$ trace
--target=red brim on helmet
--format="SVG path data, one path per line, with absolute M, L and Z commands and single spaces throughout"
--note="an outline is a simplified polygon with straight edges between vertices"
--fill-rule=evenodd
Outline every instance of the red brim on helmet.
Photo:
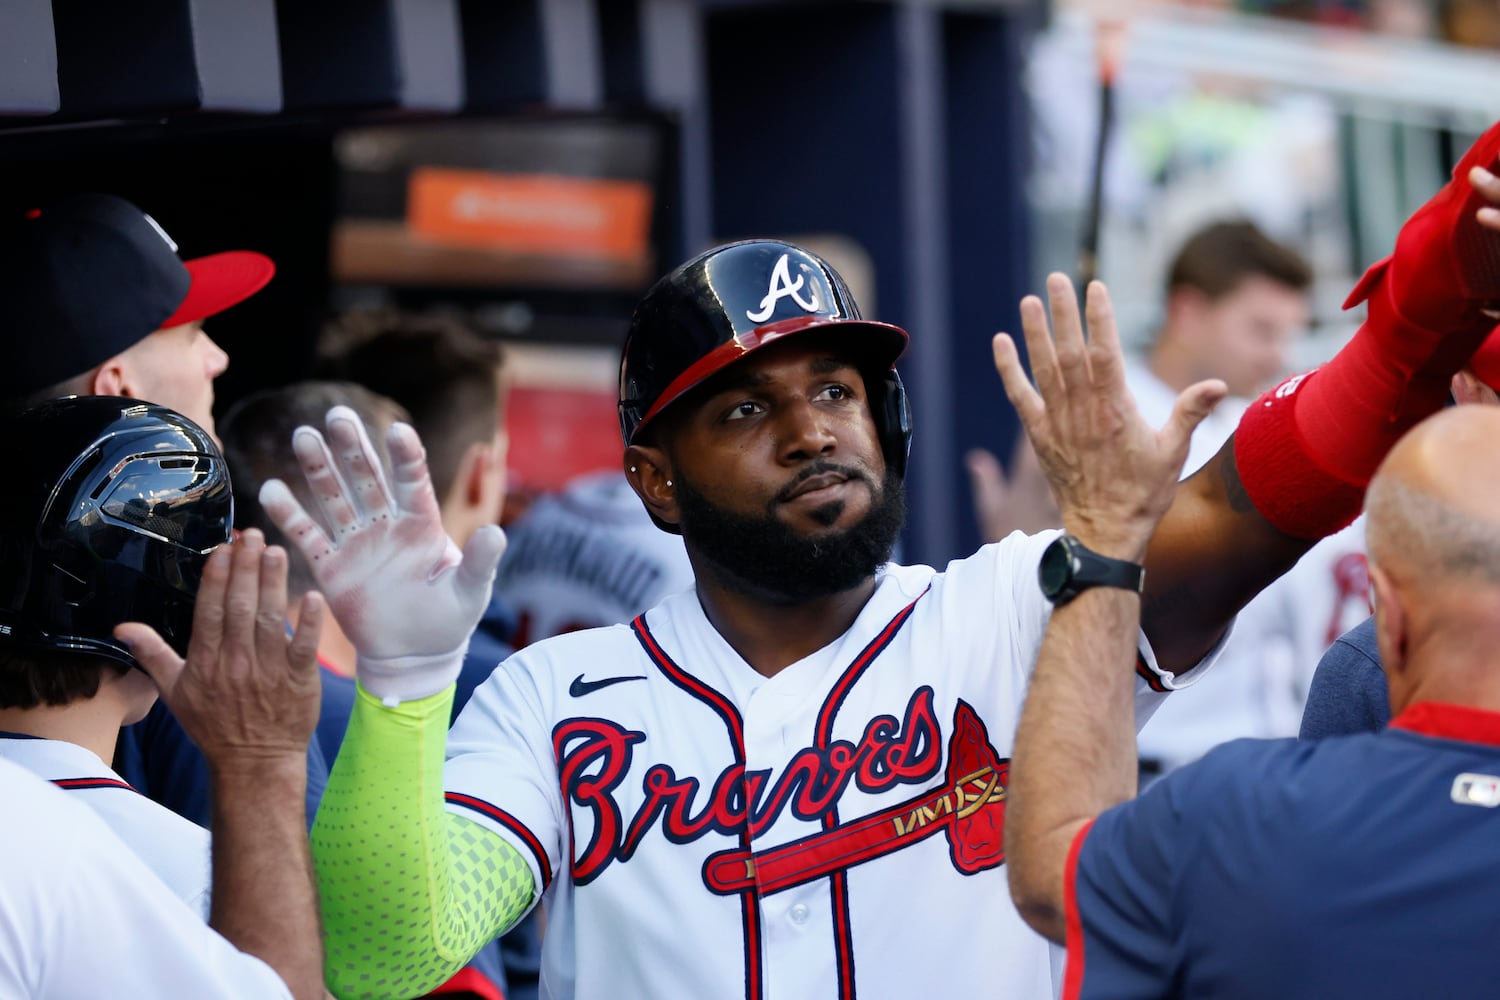
M 858 357 L 874 368 L 882 370 L 892 367 L 905 350 L 909 335 L 899 326 L 870 320 L 809 316 L 783 320 L 740 333 L 711 350 L 683 371 L 667 385 L 641 419 L 637 432 L 669 405 L 691 389 L 729 366 L 763 348 L 794 334 L 839 331 L 854 334 L 848 339 Z
M 183 261 L 192 278 L 188 294 L 174 312 L 160 324 L 163 329 L 204 319 L 230 308 L 259 291 L 270 281 L 275 272 L 274 263 L 265 255 L 251 251 L 229 251 Z

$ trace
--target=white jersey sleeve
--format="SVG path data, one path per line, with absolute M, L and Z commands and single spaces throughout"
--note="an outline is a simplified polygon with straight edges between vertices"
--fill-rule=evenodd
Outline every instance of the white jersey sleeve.
M 47 739 L 0 738 L 0 756 L 57 785 L 71 798 L 91 808 L 170 890 L 208 921 L 211 897 L 211 857 L 209 832 L 135 790 L 89 750 L 69 742 Z
M 1062 532 L 1053 530 L 1029 536 L 1017 532 L 963 560 L 950 563 L 938 580 L 944 591 L 945 634 L 968 641 L 974 647 L 954 657 L 1008 665 L 1029 680 L 1053 607 L 1043 594 L 1036 574 L 1043 550 Z M 1136 728 L 1143 726 L 1171 692 L 1195 685 L 1221 653 L 1228 633 L 1197 665 L 1177 674 L 1160 668 L 1144 630 L 1138 630 L 1135 691 Z
M 449 809 L 499 833 L 516 847 L 532 867 L 538 899 L 567 860 L 555 740 L 560 738 L 552 721 L 566 692 L 557 690 L 559 676 L 571 669 L 581 677 L 590 668 L 605 668 L 614 657 L 603 650 L 618 649 L 629 631 L 624 625 L 565 634 L 529 647 L 504 661 L 486 682 L 478 686 L 451 730 L 447 744 L 444 784 Z
M 0 761 L 0 790 L 12 815 L 21 819 L 8 825 L 6 850 L 0 853 L 0 996 L 21 998 L 64 997 L 208 997 L 265 999 L 291 996 L 281 979 L 262 960 L 238 950 L 211 929 L 140 862 L 92 811 L 12 763 Z

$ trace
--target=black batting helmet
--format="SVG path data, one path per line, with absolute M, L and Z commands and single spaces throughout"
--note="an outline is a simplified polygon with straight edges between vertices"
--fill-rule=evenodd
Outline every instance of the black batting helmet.
M 111 634 L 120 622 L 140 621 L 152 626 L 182 655 L 187 649 L 194 600 L 208 553 L 231 536 L 232 496 L 225 462 L 211 437 L 194 423 L 170 409 L 122 397 L 66 397 L 31 408 L 3 423 L 9 460 L 6 487 L 0 491 L 0 644 L 25 652 L 67 651 L 138 667 L 128 649 Z
M 911 419 L 904 390 L 893 364 L 906 348 L 908 333 L 895 325 L 864 320 L 844 281 L 828 263 L 807 250 L 780 240 L 750 240 L 716 247 L 692 259 L 658 281 L 636 307 L 624 347 L 620 375 L 619 413 L 624 444 L 631 445 L 656 416 L 698 384 L 744 357 L 789 335 L 837 330 L 870 381 L 867 387 L 888 468 L 899 478 L 903 475 L 911 437 Z

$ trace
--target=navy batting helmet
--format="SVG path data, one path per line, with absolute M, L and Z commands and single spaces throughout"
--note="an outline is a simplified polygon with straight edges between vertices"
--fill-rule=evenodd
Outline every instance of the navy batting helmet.
M 793 244 L 772 240 L 753 240 L 722 245 L 697 256 L 658 281 L 636 307 L 624 347 L 620 379 L 619 413 L 623 438 L 627 447 L 666 408 L 709 377 L 759 349 L 795 333 L 837 331 L 870 380 L 867 387 L 887 466 L 899 478 L 903 476 L 911 437 L 911 420 L 905 392 L 893 365 L 907 345 L 908 334 L 896 325 L 864 320 L 843 279 L 820 257 Z
M 138 667 L 128 648 L 112 637 L 114 627 L 125 620 L 151 624 L 180 655 L 187 649 L 194 600 L 208 553 L 231 536 L 232 497 L 226 465 L 213 439 L 190 420 L 166 408 L 122 397 L 66 397 L 27 410 L 6 422 L 8 465 L 6 489 L 0 490 L 0 643 L 23 652 L 68 651 Z

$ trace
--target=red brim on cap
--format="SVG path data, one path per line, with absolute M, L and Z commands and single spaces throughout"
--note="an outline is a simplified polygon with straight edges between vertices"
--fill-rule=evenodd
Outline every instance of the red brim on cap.
M 174 313 L 161 323 L 161 328 L 172 327 L 204 319 L 223 311 L 244 300 L 265 286 L 275 274 L 275 264 L 265 255 L 251 251 L 229 251 L 184 261 L 184 265 L 191 275 L 191 284 L 186 297 Z

